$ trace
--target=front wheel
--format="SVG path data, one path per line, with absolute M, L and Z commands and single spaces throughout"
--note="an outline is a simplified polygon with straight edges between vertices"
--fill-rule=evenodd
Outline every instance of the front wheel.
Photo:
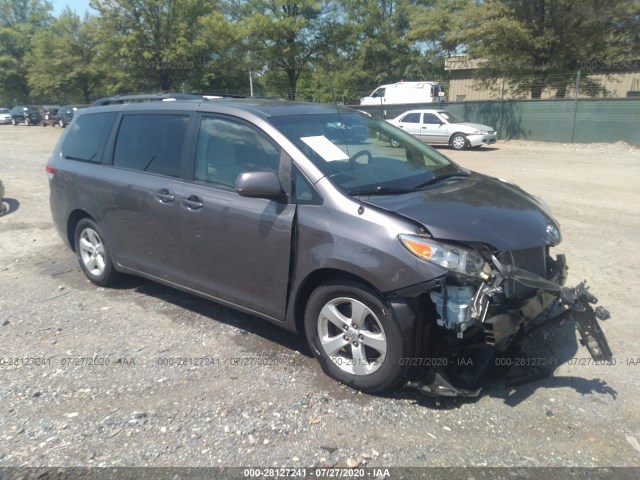
M 462 134 L 455 134 L 451 139 L 450 143 L 452 148 L 456 150 L 462 150 L 466 148 L 468 144 L 467 138 Z
M 353 282 L 345 281 L 327 283 L 318 287 L 310 296 L 305 313 L 305 329 L 308 342 L 323 371 L 331 377 L 354 388 L 373 393 L 392 389 L 402 381 L 402 357 L 403 353 L 402 338 L 399 327 L 393 313 L 376 293 L 365 287 Z
M 102 286 L 107 286 L 114 283 L 119 274 L 114 268 L 111 259 L 109 250 L 105 243 L 104 238 L 99 228 L 96 223 L 86 218 L 79 221 L 76 227 L 75 234 L 75 250 L 82 270 L 92 283 Z

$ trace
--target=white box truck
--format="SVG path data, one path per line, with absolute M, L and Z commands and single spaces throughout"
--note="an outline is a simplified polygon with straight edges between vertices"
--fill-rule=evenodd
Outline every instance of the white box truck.
M 445 93 L 443 87 L 437 82 L 426 81 L 416 82 L 403 82 L 403 81 L 393 84 L 381 85 L 368 96 L 360 99 L 360 105 L 383 105 L 400 104 L 429 103 L 441 101 L 445 101 Z

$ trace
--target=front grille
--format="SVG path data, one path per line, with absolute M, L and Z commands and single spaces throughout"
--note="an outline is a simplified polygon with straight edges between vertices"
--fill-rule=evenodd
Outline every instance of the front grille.
M 497 257 L 500 262 L 504 264 L 512 265 L 516 267 L 536 274 L 544 278 L 547 278 L 546 251 L 546 247 L 541 247 L 503 252 Z M 511 299 L 522 299 L 532 297 L 537 291 L 537 289 L 525 286 L 513 280 L 507 280 L 503 285 L 506 298 Z

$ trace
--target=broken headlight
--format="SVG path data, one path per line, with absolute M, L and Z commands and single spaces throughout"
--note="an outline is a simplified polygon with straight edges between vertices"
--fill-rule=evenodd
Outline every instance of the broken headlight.
M 490 277 L 490 267 L 480 254 L 473 250 L 455 245 L 438 242 L 415 234 L 400 234 L 399 238 L 402 244 L 412 253 L 422 259 L 438 265 L 457 273 L 486 280 Z

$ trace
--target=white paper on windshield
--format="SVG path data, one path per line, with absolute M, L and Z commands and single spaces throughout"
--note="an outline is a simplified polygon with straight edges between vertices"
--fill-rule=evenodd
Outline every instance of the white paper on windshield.
M 335 145 L 325 136 L 310 136 L 308 137 L 301 137 L 301 140 L 305 143 L 317 153 L 326 161 L 342 161 L 350 159 L 342 150 Z

